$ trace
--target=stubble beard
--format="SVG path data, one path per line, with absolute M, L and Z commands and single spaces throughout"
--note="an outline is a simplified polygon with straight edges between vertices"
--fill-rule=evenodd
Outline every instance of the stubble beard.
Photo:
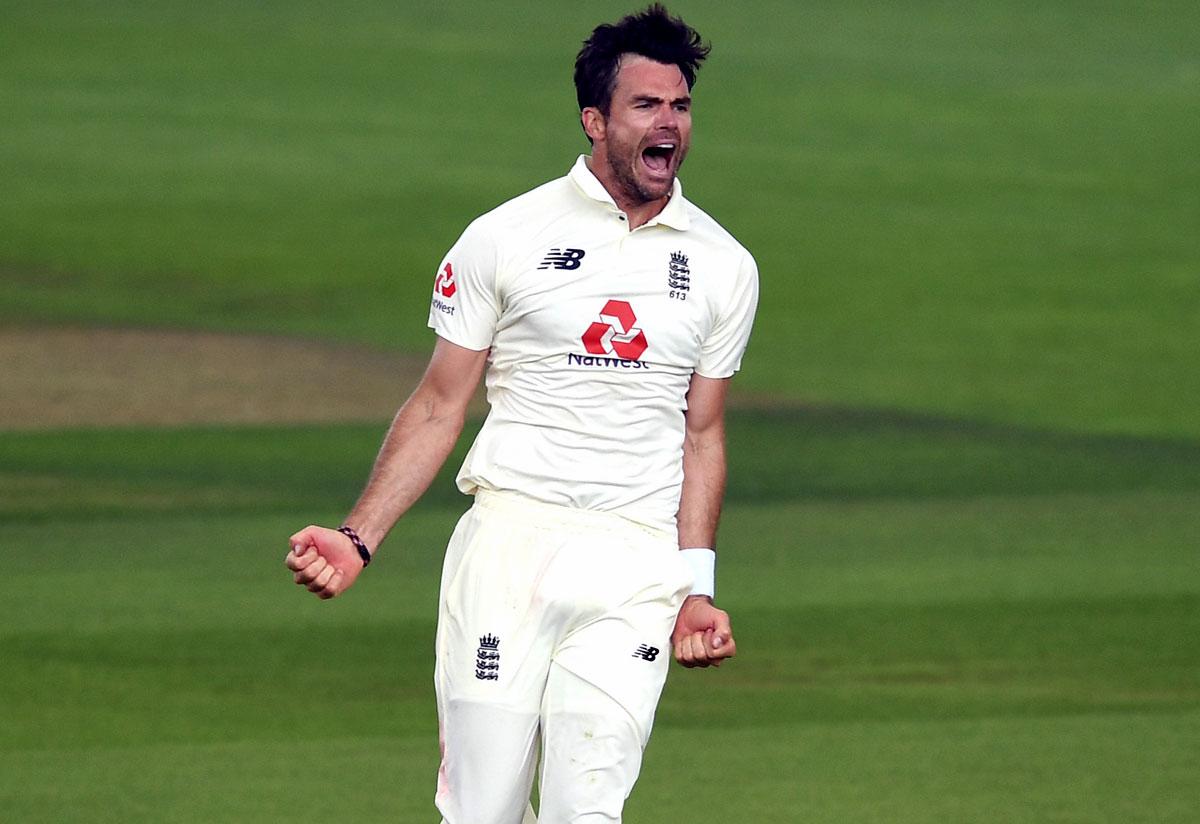
M 619 151 L 613 152 L 611 145 L 607 154 L 607 163 L 613 178 L 618 185 L 624 198 L 632 205 L 639 206 L 667 197 L 672 191 L 675 178 L 675 174 L 659 188 L 651 189 L 638 178 L 635 167 L 640 161 L 641 153 L 635 145 L 627 149 L 621 146 Z M 681 153 L 676 169 L 680 166 L 685 155 Z

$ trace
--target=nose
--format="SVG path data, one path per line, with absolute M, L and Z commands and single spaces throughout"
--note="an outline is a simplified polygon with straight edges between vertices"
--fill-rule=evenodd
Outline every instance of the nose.
M 660 106 L 656 114 L 654 125 L 658 128 L 677 130 L 679 121 L 679 114 L 675 107 L 668 102 Z

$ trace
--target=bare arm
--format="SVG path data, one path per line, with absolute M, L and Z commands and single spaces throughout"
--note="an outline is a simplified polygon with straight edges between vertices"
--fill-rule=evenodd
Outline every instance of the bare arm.
M 373 553 L 395 523 L 428 488 L 455 444 L 465 422 L 466 410 L 485 366 L 488 351 L 469 350 L 439 338 L 421 382 L 396 415 L 381 448 L 365 488 L 345 522 L 354 529 Z M 285 560 L 296 581 L 324 599 L 335 596 L 353 584 L 363 564 L 349 538 L 335 530 L 310 525 L 290 538 L 292 549 Z
M 715 548 L 716 532 L 725 490 L 726 474 L 724 427 L 724 409 L 729 379 L 718 380 L 693 375 L 689 389 L 683 450 L 683 483 L 678 518 L 679 548 L 696 547 Z
M 420 383 L 394 418 L 363 492 L 346 519 L 370 548 L 377 547 L 397 521 L 427 489 L 456 443 L 465 422 L 466 410 L 486 363 L 487 351 L 469 350 L 438 337 L 430 362 Z
M 729 379 L 711 379 L 696 374 L 691 381 L 688 396 L 683 454 L 683 480 L 678 518 L 679 548 L 715 548 L 716 533 L 725 490 L 726 474 L 724 414 Z M 676 659 L 687 667 L 717 665 L 737 652 L 728 615 L 715 607 L 708 596 L 694 595 L 686 599 L 678 617 L 672 639 Z

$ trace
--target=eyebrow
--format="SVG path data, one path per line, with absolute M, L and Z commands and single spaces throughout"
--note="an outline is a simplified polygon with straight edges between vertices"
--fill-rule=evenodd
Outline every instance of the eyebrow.
M 663 102 L 663 98 L 651 95 L 635 95 L 632 102 L 647 102 L 657 104 Z M 671 100 L 671 104 L 678 104 L 682 103 L 691 105 L 692 100 L 690 96 L 682 96 Z

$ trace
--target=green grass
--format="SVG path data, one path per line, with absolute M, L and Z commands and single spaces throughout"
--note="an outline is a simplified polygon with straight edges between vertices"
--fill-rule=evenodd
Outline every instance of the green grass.
M 682 9 L 716 44 L 697 90 L 695 147 L 685 174 L 688 190 L 756 252 L 764 276 L 761 315 L 742 385 L 828 405 L 902 408 L 1011 424 L 1147 435 L 1200 436 L 1200 385 L 1193 331 L 1200 319 L 1200 160 L 1200 12 L 1194 3 L 1008 3 L 688 3 Z M 6 9 L 0 54 L 0 165 L 9 170 L 0 204 L 0 300 L 7 316 L 49 322 L 216 327 L 356 338 L 423 352 L 428 289 L 439 257 L 473 216 L 565 169 L 585 145 L 576 122 L 569 72 L 576 45 L 597 19 L 627 10 L 625 3 L 541 5 L 462 3 L 438 11 L 361 0 L 350 5 L 114 2 Z
M 679 781 L 705 784 L 705 805 L 688 813 L 694 821 L 972 821 L 1187 822 L 1200 796 L 1194 737 L 1200 718 L 1200 564 L 1193 548 L 1200 521 L 1200 480 L 1188 445 L 1136 439 L 1066 438 L 891 417 L 795 416 L 815 461 L 763 502 L 763 479 L 782 478 L 781 458 L 735 462 L 723 533 L 720 601 L 734 615 L 741 655 L 718 672 L 672 672 L 629 821 L 660 820 L 676 808 Z M 287 535 L 308 520 L 333 522 L 356 488 L 377 428 L 329 428 L 0 435 L 0 456 L 9 489 L 20 490 L 28 473 L 56 494 L 8 498 L 0 514 L 10 574 L 0 652 L 3 659 L 0 802 L 21 821 L 418 820 L 429 817 L 436 749 L 431 650 L 441 549 L 458 511 L 445 474 L 424 507 L 399 523 L 381 559 L 346 598 L 323 604 L 294 587 L 282 565 Z M 742 413 L 732 417 L 731 448 L 736 456 L 777 435 L 778 414 Z M 296 782 L 338 775 L 336 795 L 311 799 Z M 96 502 L 95 491 L 124 483 L 125 508 Z M 1005 453 L 1029 474 L 993 473 L 992 455 Z M 1058 455 L 1070 471 L 1040 474 Z M 911 445 L 918 436 L 932 446 L 923 458 Z M 880 466 L 904 467 L 892 485 Z
M 865 411 L 778 408 L 730 413 L 729 450 L 732 478 L 726 498 L 741 502 L 786 502 L 817 499 L 862 500 L 932 496 L 962 499 L 987 495 L 1035 496 L 1046 493 L 1200 489 L 1200 443 L 1177 439 L 1071 434 L 976 424 L 968 421 Z M 382 423 L 343 426 L 77 430 L 0 433 L 0 516 L 30 520 L 84 519 L 109 514 L 189 512 L 246 513 L 285 507 L 294 512 L 350 507 L 386 428 Z M 479 424 L 470 424 L 425 501 L 452 506 L 462 501 L 451 480 Z
M 718 822 L 1086 822 L 1192 824 L 1200 799 L 1200 373 L 1194 366 L 1200 309 L 1200 11 L 1186 3 L 701 3 L 678 6 L 716 45 L 697 90 L 697 129 L 686 189 L 755 251 L 764 277 L 760 318 L 738 387 L 766 400 L 730 416 L 730 487 L 721 540 L 720 603 L 732 613 L 742 654 L 719 672 L 673 671 L 627 820 Z M 435 263 L 471 216 L 566 169 L 582 144 L 568 71 L 581 36 L 628 6 L 458 3 L 430 10 L 383 4 L 165 2 L 5 6 L 0 34 L 0 323 L 123 325 L 270 331 L 427 351 L 424 310 Z M 323 604 L 292 585 L 282 564 L 288 534 L 309 521 L 335 523 L 356 495 L 385 426 L 0 431 L 0 554 L 6 583 L 0 634 L 0 816 L 18 822 L 432 821 L 436 746 L 431 642 L 442 547 L 462 503 L 445 473 L 349 596 Z

